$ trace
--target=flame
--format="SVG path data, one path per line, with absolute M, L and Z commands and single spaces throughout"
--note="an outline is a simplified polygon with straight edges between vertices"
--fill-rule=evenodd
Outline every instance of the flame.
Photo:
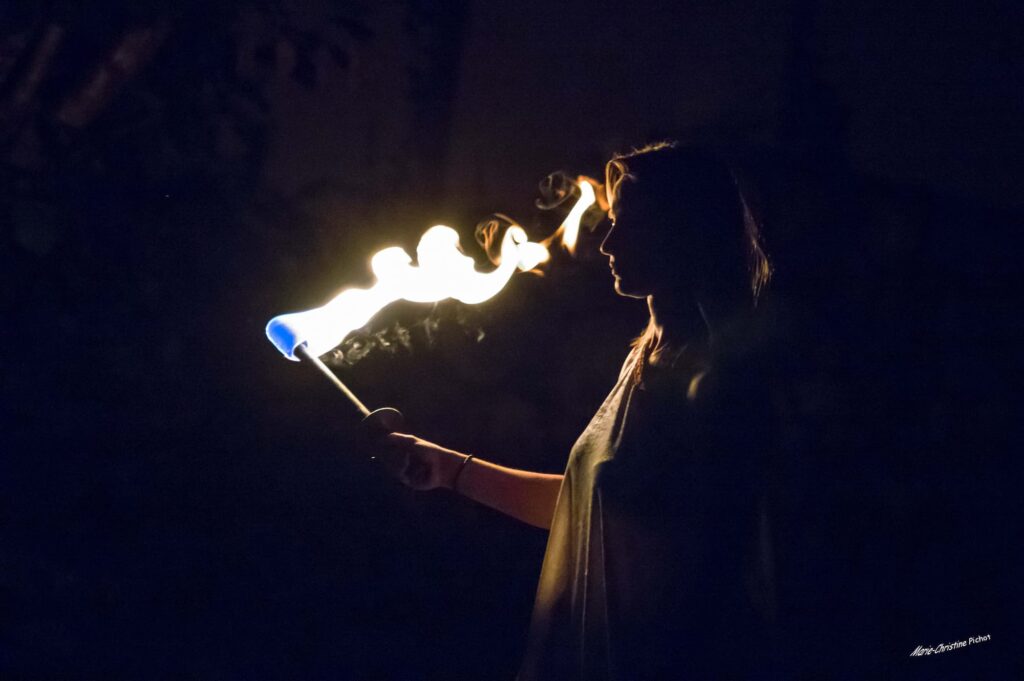
M 564 230 L 562 236 L 562 242 L 569 252 L 574 254 L 579 232 L 580 223 L 584 213 L 597 201 L 594 189 L 590 182 L 582 181 L 578 185 L 581 190 L 581 197 L 574 206 L 560 228 Z
M 577 185 L 580 189 L 581 195 L 563 222 L 555 232 L 541 243 L 545 247 L 549 247 L 554 240 L 560 239 L 563 246 L 571 254 L 575 254 L 575 250 L 578 239 L 580 224 L 583 216 L 589 208 L 597 202 L 593 180 L 582 176 L 577 180 Z
M 364 326 L 384 307 L 399 300 L 422 303 L 437 302 L 451 297 L 467 304 L 478 304 L 490 299 L 503 289 L 515 272 L 531 270 L 550 259 L 549 245 L 558 236 L 571 254 L 575 251 L 581 217 L 596 200 L 593 186 L 587 181 L 580 181 L 581 196 L 556 232 L 540 243 L 530 241 L 524 229 L 517 225 L 509 226 L 503 237 L 496 269 L 487 273 L 477 271 L 474 260 L 462 252 L 458 232 L 445 225 L 434 225 L 422 235 L 416 249 L 417 265 L 401 247 L 384 248 L 372 256 L 369 266 L 378 281 L 368 289 L 345 289 L 323 306 L 307 311 L 281 315 L 271 319 L 266 328 L 267 337 L 287 358 L 298 361 L 294 351 L 303 344 L 315 356 L 323 355 L 341 343 L 349 333 Z

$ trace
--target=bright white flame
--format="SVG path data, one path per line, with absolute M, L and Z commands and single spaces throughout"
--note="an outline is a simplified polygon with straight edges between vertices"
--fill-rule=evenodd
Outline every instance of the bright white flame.
M 398 247 L 385 248 L 372 256 L 370 266 L 378 281 L 369 289 L 345 289 L 323 307 L 276 317 L 267 324 L 266 335 L 287 358 L 297 360 L 294 351 L 304 343 L 313 356 L 323 355 L 341 343 L 349 333 L 364 326 L 385 306 L 400 299 L 421 303 L 437 302 L 451 297 L 469 305 L 484 302 L 502 290 L 515 272 L 530 270 L 549 259 L 548 240 L 543 243 L 530 242 L 526 233 L 519 225 L 510 226 L 503 236 L 498 267 L 487 273 L 477 271 L 473 260 L 461 251 L 458 233 L 450 227 L 438 224 L 426 231 L 418 242 L 416 266 L 406 251 Z M 578 236 L 580 221 L 584 213 L 595 201 L 594 190 L 587 181 L 580 183 L 582 195 L 554 236 L 561 234 L 563 243 L 572 253 Z
M 575 253 L 575 249 L 578 238 L 580 224 L 583 214 L 597 201 L 594 189 L 590 182 L 584 180 L 577 183 L 581 191 L 581 196 L 559 228 L 563 230 L 562 237 L 562 243 L 570 253 Z

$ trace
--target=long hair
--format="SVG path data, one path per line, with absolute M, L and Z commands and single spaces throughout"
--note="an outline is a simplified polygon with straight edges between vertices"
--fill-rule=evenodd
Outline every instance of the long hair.
M 680 146 L 676 141 L 659 141 L 624 154 L 616 154 L 605 166 L 605 187 L 610 215 L 614 216 L 615 207 L 623 182 L 641 182 L 645 187 L 645 200 L 654 200 L 668 218 L 674 213 L 684 213 L 697 219 L 701 227 L 711 232 L 708 237 L 719 245 L 724 257 L 730 257 L 743 248 L 752 306 L 756 304 L 772 276 L 772 264 L 763 246 L 761 224 L 752 207 L 737 170 L 725 161 L 720 154 L 708 149 Z M 645 366 L 658 360 L 662 350 L 655 352 L 656 330 L 652 318 L 643 333 L 630 344 L 642 354 L 636 368 L 638 380 Z

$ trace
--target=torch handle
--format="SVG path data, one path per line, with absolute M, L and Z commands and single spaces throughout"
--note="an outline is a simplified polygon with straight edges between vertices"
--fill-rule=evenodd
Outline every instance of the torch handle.
M 359 399 L 318 357 L 314 355 L 308 350 L 307 346 L 303 344 L 299 346 L 295 349 L 294 354 L 320 371 L 351 403 L 361 414 L 365 418 L 369 416 L 371 412 Z
M 294 350 L 294 354 L 318 370 L 343 394 L 362 416 L 362 424 L 373 436 L 378 437 L 401 430 L 404 423 L 404 417 L 398 410 L 390 407 L 379 408 L 371 412 L 359 398 L 343 383 L 331 369 L 312 353 L 308 349 L 306 345 L 300 345 Z

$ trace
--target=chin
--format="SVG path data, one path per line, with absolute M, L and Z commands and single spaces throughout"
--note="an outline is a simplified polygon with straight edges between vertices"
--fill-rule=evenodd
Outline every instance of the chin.
M 645 299 L 649 293 L 635 290 L 627 284 L 624 284 L 620 277 L 616 277 L 614 283 L 614 289 L 617 294 L 624 297 L 640 299 Z

